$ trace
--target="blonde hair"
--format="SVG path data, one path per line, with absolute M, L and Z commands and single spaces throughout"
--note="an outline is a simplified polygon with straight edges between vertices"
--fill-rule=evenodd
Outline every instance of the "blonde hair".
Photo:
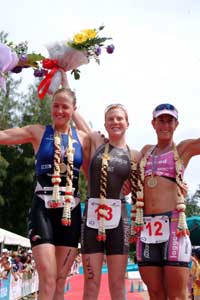
M 106 120 L 107 113 L 112 110 L 115 109 L 120 109 L 124 112 L 126 121 L 128 122 L 126 123 L 129 123 L 127 110 L 126 110 L 125 106 L 119 103 L 115 104 L 112 104 L 107 106 L 104 113 L 105 117 Z

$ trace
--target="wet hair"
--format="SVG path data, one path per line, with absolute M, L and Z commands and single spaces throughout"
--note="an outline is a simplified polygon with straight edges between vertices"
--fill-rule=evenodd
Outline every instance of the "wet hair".
M 67 88 L 61 87 L 63 88 L 60 88 L 54 92 L 52 99 L 52 101 L 54 100 L 55 96 L 61 93 L 63 93 L 67 95 L 67 96 L 72 98 L 73 100 L 73 104 L 75 107 L 77 100 L 76 102 L 76 97 L 75 92 L 70 89 L 71 88 Z
M 107 113 L 112 110 L 115 109 L 120 109 L 124 112 L 127 123 L 129 123 L 128 118 L 128 114 L 126 109 L 125 106 L 119 103 L 115 104 L 112 104 L 107 106 L 104 113 L 106 119 L 106 117 Z

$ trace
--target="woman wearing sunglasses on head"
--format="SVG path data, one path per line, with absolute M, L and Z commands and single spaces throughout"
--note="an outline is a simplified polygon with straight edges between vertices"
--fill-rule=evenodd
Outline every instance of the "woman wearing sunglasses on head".
M 186 294 L 189 271 L 189 264 L 191 257 L 191 245 L 185 217 L 185 202 L 184 197 L 188 191 L 183 179 L 184 170 L 193 156 L 200 154 L 200 139 L 192 139 L 184 140 L 176 146 L 173 140 L 173 135 L 178 125 L 178 111 L 172 104 L 161 104 L 154 109 L 153 114 L 152 124 L 157 136 L 157 145 L 146 145 L 141 151 L 143 156 L 139 164 L 140 168 L 138 199 L 136 203 L 135 230 L 140 236 L 137 241 L 137 259 L 141 276 L 148 288 L 149 295 L 151 300 L 186 300 L 188 295 Z
M 109 287 L 112 300 L 125 300 L 125 276 L 129 250 L 129 227 L 126 206 L 122 196 L 122 189 L 124 182 L 131 177 L 131 183 L 132 195 L 136 197 L 136 162 L 139 158 L 139 153 L 134 150 L 130 150 L 127 145 L 125 135 L 129 125 L 127 112 L 122 104 L 114 104 L 107 107 L 105 111 L 105 127 L 108 134 L 108 142 L 98 133 L 92 131 L 84 121 L 81 124 L 81 117 L 76 114 L 74 120 L 78 128 L 88 132 L 91 140 L 91 157 L 88 175 L 89 179 L 88 184 L 88 198 L 83 219 L 81 237 L 81 248 L 84 271 L 84 291 L 83 300 L 97 300 L 99 291 L 101 278 L 101 272 L 105 254 L 107 259 Z

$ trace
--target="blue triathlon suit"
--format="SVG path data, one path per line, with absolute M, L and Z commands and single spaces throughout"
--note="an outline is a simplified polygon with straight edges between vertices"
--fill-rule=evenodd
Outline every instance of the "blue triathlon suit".
M 48 194 L 52 195 L 52 188 L 53 186 L 51 180 L 54 170 L 54 130 L 51 125 L 47 125 L 38 151 L 36 155 L 35 166 L 37 180 L 37 184 L 40 188 L 35 190 L 31 208 L 29 214 L 28 229 L 29 227 L 29 235 L 32 247 L 40 244 L 49 243 L 58 246 L 62 246 L 77 247 L 80 238 L 81 226 L 81 213 L 80 202 L 71 212 L 71 226 L 66 226 L 62 225 L 61 220 L 63 211 L 63 207 L 55 208 L 46 208 L 43 198 L 44 195 Z M 74 195 L 76 198 L 78 191 L 78 182 L 80 169 L 83 159 L 82 147 L 77 134 L 76 129 L 72 127 L 73 148 L 75 148 L 73 170 L 73 181 Z M 68 134 L 61 134 L 61 157 L 66 165 L 67 163 L 67 158 L 63 156 L 68 144 Z M 61 181 L 60 185 L 62 192 L 60 192 L 61 196 L 64 192 L 63 190 L 66 185 L 66 172 L 61 175 Z

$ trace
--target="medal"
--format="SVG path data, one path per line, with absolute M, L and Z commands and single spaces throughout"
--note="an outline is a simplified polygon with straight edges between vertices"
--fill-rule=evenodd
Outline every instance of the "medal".
M 66 164 L 62 162 L 61 164 L 60 162 L 60 173 L 65 173 L 67 170 L 67 165 Z
M 147 183 L 148 187 L 152 188 L 156 187 L 157 183 L 157 181 L 156 177 L 151 175 L 149 179 L 148 177 Z

